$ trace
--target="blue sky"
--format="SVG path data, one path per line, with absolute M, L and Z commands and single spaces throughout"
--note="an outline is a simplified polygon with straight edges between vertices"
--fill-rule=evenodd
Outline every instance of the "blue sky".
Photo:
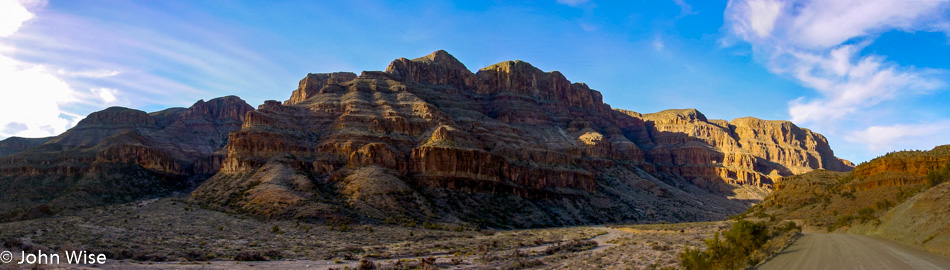
M 831 0 L 793 1 L 765 0 L 707 1 L 685 0 L 600 1 L 568 0 L 525 2 L 497 1 L 142 1 L 83 1 L 0 0 L 0 136 L 51 136 L 66 130 L 87 114 L 114 105 L 152 111 L 225 95 L 238 95 L 255 106 L 268 99 L 285 100 L 307 72 L 380 70 L 397 57 L 415 58 L 439 49 L 447 50 L 474 71 L 500 61 L 523 59 L 546 71 L 559 70 L 572 81 L 583 82 L 604 93 L 604 101 L 615 107 L 646 113 L 673 108 L 697 108 L 710 118 L 727 119 L 748 116 L 791 121 L 827 136 L 837 156 L 859 162 L 898 149 L 930 149 L 936 145 L 950 143 L 950 80 L 949 1 Z

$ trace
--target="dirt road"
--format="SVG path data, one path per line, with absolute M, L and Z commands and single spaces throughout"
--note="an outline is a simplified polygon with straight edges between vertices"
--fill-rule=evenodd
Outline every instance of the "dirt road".
M 835 234 L 807 233 L 782 252 L 778 254 L 756 268 L 765 270 L 776 269 L 920 269 L 950 269 L 950 258 L 944 257 L 891 241 L 867 236 L 848 234 Z

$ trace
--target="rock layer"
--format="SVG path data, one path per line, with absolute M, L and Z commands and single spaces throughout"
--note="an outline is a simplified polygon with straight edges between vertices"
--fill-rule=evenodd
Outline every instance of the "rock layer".
M 353 73 L 309 74 L 286 102 L 268 101 L 247 115 L 241 130 L 230 134 L 221 171 L 193 192 L 193 197 L 213 207 L 273 218 L 349 220 L 388 216 L 387 221 L 410 220 L 464 221 L 499 226 L 542 226 L 642 220 L 689 221 L 720 218 L 748 207 L 745 201 L 729 200 L 722 187 L 754 187 L 767 189 L 778 177 L 820 168 L 848 171 L 849 166 L 834 156 L 823 137 L 789 123 L 746 118 L 729 121 L 708 120 L 696 110 L 668 111 L 646 115 L 612 108 L 603 102 L 601 94 L 582 83 L 572 83 L 557 71 L 545 72 L 523 61 L 506 61 L 482 69 L 474 74 L 448 53 L 441 51 L 416 59 L 395 59 L 384 72 L 368 71 L 354 77 Z M 375 192 L 366 198 L 359 188 L 399 192 Z M 409 204 L 419 211 L 406 211 Z
M 849 171 L 854 165 L 835 157 L 825 138 L 821 135 L 799 127 L 789 121 L 770 121 L 747 117 L 735 119 L 731 121 L 719 120 L 709 120 L 701 113 L 693 108 L 684 110 L 668 110 L 643 116 L 653 140 L 648 154 L 649 158 L 662 172 L 678 175 L 701 182 L 722 180 L 732 184 L 760 186 L 770 187 L 781 177 L 804 173 L 816 169 L 826 169 L 836 171 Z

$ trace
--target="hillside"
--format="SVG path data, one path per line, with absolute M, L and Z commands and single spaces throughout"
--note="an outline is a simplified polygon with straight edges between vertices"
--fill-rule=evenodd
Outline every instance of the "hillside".
M 950 254 L 950 211 L 950 200 L 945 199 L 950 186 L 946 181 L 950 176 L 950 145 L 943 145 L 928 151 L 904 151 L 891 153 L 859 165 L 850 173 L 824 171 L 820 170 L 782 179 L 771 194 L 758 206 L 751 208 L 747 215 L 799 220 L 808 225 L 823 227 L 830 231 L 845 231 L 879 236 L 921 246 L 936 253 Z

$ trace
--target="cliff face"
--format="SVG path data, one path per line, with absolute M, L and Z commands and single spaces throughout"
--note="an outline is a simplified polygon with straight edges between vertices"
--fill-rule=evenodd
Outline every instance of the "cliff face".
M 182 189 L 218 171 L 225 152 L 215 152 L 224 146 L 229 132 L 239 129 L 247 112 L 253 109 L 242 100 L 233 96 L 198 102 L 189 108 L 174 108 L 150 114 L 133 109 L 114 107 L 90 114 L 73 128 L 34 147 L 0 158 L 0 199 L 0 216 L 4 219 L 27 218 L 23 213 L 30 213 L 29 208 L 44 204 L 55 210 L 131 200 L 145 196 L 155 196 Z
M 865 177 L 877 174 L 888 172 L 904 173 L 916 176 L 924 176 L 930 171 L 944 166 L 950 163 L 950 145 L 942 145 L 928 151 L 906 151 L 891 153 L 881 157 L 876 158 L 854 169 L 854 175 Z
M 602 102 L 602 94 L 581 83 L 572 83 L 557 71 L 545 72 L 523 61 L 507 61 L 484 68 L 474 74 L 448 53 L 441 51 L 416 59 L 395 59 L 384 72 L 309 74 L 286 102 L 269 101 L 248 113 L 241 130 L 230 134 L 220 172 L 196 189 L 192 195 L 211 206 L 268 217 L 312 219 L 357 219 L 387 216 L 397 219 L 460 220 L 503 226 L 562 225 L 626 220 L 679 221 L 721 218 L 747 207 L 744 202 L 727 199 L 732 188 L 751 187 L 767 189 L 777 177 L 819 168 L 846 170 L 851 168 L 833 156 L 823 137 L 788 123 L 754 119 L 708 120 L 696 110 L 670 111 L 645 115 L 611 108 Z M 360 190 L 398 190 L 357 196 Z
M 685 110 L 670 110 L 643 115 L 653 142 L 646 143 L 650 146 L 648 157 L 662 172 L 681 175 L 700 183 L 724 181 L 731 184 L 771 187 L 779 178 L 802 173 L 817 169 L 824 169 L 836 171 L 849 171 L 854 165 L 835 157 L 825 138 L 821 135 L 799 127 L 788 121 L 769 121 L 748 117 L 735 119 L 731 121 L 719 120 L 709 120 L 701 113 L 693 108 Z

